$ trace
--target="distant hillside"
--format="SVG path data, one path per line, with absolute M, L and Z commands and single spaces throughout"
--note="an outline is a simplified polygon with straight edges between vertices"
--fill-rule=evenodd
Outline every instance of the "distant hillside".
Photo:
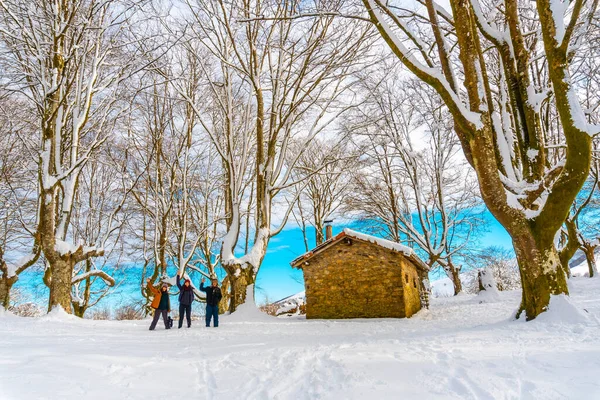
M 585 256 L 582 251 L 580 255 L 578 250 L 575 256 L 570 263 L 571 274 L 575 277 L 580 276 L 589 276 L 589 268 Z M 598 263 L 599 253 L 600 255 L 600 249 L 596 249 L 595 253 L 596 255 L 596 263 Z
M 581 250 L 577 250 L 577 251 L 569 263 L 570 268 L 572 269 L 578 267 L 584 263 L 587 267 L 585 255 Z M 600 252 L 600 248 L 595 249 L 596 259 L 598 259 L 598 255 Z
M 287 297 L 273 303 L 275 310 L 275 315 L 280 316 L 287 315 L 285 316 L 298 315 L 304 315 L 305 313 L 306 296 L 304 291 L 295 294 Z

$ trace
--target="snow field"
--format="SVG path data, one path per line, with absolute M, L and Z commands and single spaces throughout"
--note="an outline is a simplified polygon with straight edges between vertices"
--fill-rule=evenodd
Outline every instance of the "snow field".
M 571 299 L 552 298 L 553 309 L 541 319 L 527 323 L 511 319 L 519 301 L 519 292 L 502 292 L 493 303 L 471 295 L 432 299 L 431 311 L 423 311 L 411 319 L 351 320 L 307 320 L 299 318 L 260 318 L 250 309 L 238 316 L 222 316 L 219 328 L 204 328 L 202 321 L 195 321 L 191 329 L 164 331 L 161 321 L 156 331 L 148 331 L 149 321 L 100 321 L 82 320 L 59 313 L 36 319 L 16 317 L 5 313 L 0 315 L 0 399 L 178 399 L 182 397 L 197 399 L 503 399 L 600 399 L 600 328 L 597 317 L 600 313 L 600 279 L 575 278 L 570 281 Z

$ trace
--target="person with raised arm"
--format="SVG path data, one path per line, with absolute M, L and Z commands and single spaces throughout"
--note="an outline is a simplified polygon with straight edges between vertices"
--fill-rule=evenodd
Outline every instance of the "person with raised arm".
M 194 301 L 194 294 L 190 279 L 185 279 L 183 286 L 180 281 L 180 275 L 177 275 L 176 283 L 180 291 L 179 298 L 179 322 L 178 326 L 179 330 L 182 327 L 184 319 L 184 313 L 187 320 L 187 327 L 190 328 L 191 326 L 191 314 L 192 304 Z
M 219 316 L 219 303 L 222 298 L 221 290 L 218 285 L 218 280 L 215 278 L 211 279 L 211 286 L 204 287 L 205 278 L 201 280 L 200 290 L 206 293 L 206 327 L 210 327 L 211 319 L 213 319 L 213 326 L 218 328 Z
M 155 310 L 153 319 L 151 324 L 149 330 L 154 330 L 156 326 L 161 315 L 162 315 L 165 326 L 165 329 L 170 329 L 168 318 L 168 314 L 170 311 L 170 300 L 168 290 L 168 285 L 165 283 L 163 283 L 160 290 L 154 287 L 149 279 L 146 280 L 148 290 L 154 295 L 151 307 Z

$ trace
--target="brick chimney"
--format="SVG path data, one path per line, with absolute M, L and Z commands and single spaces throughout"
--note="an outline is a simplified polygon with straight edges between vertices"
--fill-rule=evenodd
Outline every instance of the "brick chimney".
M 326 225 L 325 228 L 326 228 L 326 232 L 325 239 L 326 241 L 332 238 L 332 227 L 331 222 L 332 224 L 333 220 L 327 220 L 325 221 L 324 221 Z

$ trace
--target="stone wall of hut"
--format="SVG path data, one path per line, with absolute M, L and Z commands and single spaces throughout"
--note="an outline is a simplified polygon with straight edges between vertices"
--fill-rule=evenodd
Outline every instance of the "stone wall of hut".
M 308 260 L 302 267 L 304 274 L 306 293 L 306 310 L 307 318 L 329 319 L 346 318 L 378 318 L 391 317 L 398 318 L 411 316 L 421 308 L 417 268 L 401 254 L 374 244 L 350 238 L 345 238 L 325 249 Z

